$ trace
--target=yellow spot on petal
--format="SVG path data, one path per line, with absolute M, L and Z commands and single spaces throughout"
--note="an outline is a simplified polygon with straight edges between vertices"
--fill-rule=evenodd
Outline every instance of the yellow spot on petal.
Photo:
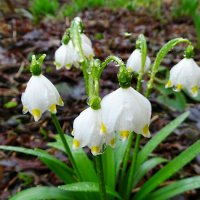
M 171 80 L 168 80 L 167 85 L 166 83 L 165 87 L 168 88 L 172 87 L 172 83 Z
M 198 86 L 194 86 L 194 88 L 193 86 L 191 90 L 193 95 L 196 96 L 198 92 Z
M 143 135 L 147 137 L 149 137 L 149 127 L 147 123 L 143 128 Z
M 75 136 L 74 135 L 74 130 L 72 130 L 71 135 Z
M 93 55 L 91 54 L 87 57 L 91 60 L 93 57 Z
M 80 142 L 76 139 L 74 139 L 73 142 L 73 149 L 78 149 L 80 146 Z
M 61 64 L 55 61 L 54 64 L 55 64 L 57 69 L 60 69 L 61 68 Z
M 100 152 L 100 147 L 96 146 L 92 146 L 91 149 L 92 154 L 95 155 L 99 154 Z
M 115 143 L 116 141 L 114 137 L 110 140 L 110 146 L 113 147 L 115 146 Z
M 103 135 L 106 134 L 107 130 L 107 129 L 104 123 L 102 123 L 101 126 L 101 130 L 100 131 Z
M 52 113 L 56 113 L 56 104 L 52 104 L 49 108 L 50 112 Z
M 182 87 L 183 88 L 182 84 L 177 84 L 176 86 L 176 90 L 179 91 L 181 91 Z
M 65 65 L 66 69 L 70 69 L 71 68 L 71 64 L 67 64 Z
M 120 136 L 123 141 L 125 141 L 128 137 L 130 132 L 127 130 L 122 130 L 124 131 L 120 131 Z
M 61 98 L 60 96 L 58 100 L 58 105 L 61 106 L 65 105 L 64 104 L 64 103 Z
M 23 107 L 22 113 L 23 111 L 24 115 L 28 110 L 28 108 L 24 106 Z
M 41 111 L 38 109 L 32 109 L 32 114 L 36 122 L 37 121 L 38 121 L 41 116 Z

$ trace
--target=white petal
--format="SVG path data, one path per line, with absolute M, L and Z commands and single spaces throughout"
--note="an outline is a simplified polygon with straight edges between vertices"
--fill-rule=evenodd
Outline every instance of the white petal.
M 193 59 L 192 58 L 188 59 L 189 58 L 184 58 L 170 70 L 170 80 L 172 85 L 176 87 L 175 91 L 176 90 L 179 91 L 183 87 L 187 88 L 190 92 L 194 86 L 199 86 L 200 74 L 200 69 Z
M 74 136 L 74 140 L 79 142 L 79 144 L 78 146 L 74 146 L 75 148 L 87 146 L 91 148 L 92 149 L 93 147 L 93 153 L 97 153 L 97 149 L 94 148 L 99 148 L 99 152 L 101 149 L 101 148 L 103 140 L 103 136 L 100 135 L 101 121 L 101 111 L 99 110 L 94 110 L 91 108 L 87 108 L 86 110 L 82 111 L 80 115 L 74 120 L 73 129 Z
M 24 109 L 25 112 L 29 111 L 34 117 L 35 121 L 39 120 L 43 112 L 47 110 L 49 110 L 54 113 L 56 112 L 56 104 L 60 106 L 61 99 L 59 94 L 57 90 L 53 84 L 45 77 L 42 75 L 38 75 L 40 76 L 32 76 L 27 85 L 25 92 L 22 94 L 22 98 L 21 98 Z
M 151 105 L 149 101 L 143 96 L 132 88 L 130 87 L 126 89 L 124 89 L 120 88 L 103 98 L 101 105 L 102 109 L 102 119 L 107 129 L 108 133 L 116 131 L 120 132 L 122 139 L 126 139 L 128 137 L 129 133 L 133 131 L 140 134 L 143 134 L 143 130 L 146 125 L 149 125 L 150 121 L 151 113 Z
M 86 45 L 92 46 L 92 42 L 91 41 L 85 34 L 81 34 L 81 38 L 82 42 L 88 44 Z
M 142 65 L 142 55 L 140 50 L 138 49 L 137 49 L 133 51 L 128 60 L 126 65 L 127 67 L 130 71 L 134 71 L 138 73 L 140 72 Z M 150 58 L 147 55 L 145 64 L 144 68 L 144 72 L 145 72 L 150 68 L 151 62 Z

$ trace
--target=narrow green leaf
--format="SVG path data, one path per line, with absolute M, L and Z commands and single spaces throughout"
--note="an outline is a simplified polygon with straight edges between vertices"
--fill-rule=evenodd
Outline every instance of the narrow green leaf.
M 18 152 L 35 156 L 38 156 L 41 160 L 45 164 L 62 180 L 66 183 L 71 183 L 75 181 L 75 180 L 73 177 L 74 173 L 73 170 L 66 165 L 61 161 L 52 156 L 46 152 L 40 149 L 31 149 L 20 147 L 10 146 L 6 146 L 0 145 L 0 149 L 5 150 Z
M 196 176 L 198 177 L 193 177 L 184 179 L 179 181 L 177 181 L 171 184 L 160 189 L 159 189 L 148 196 L 149 199 L 154 200 L 166 200 L 173 197 L 185 192 L 195 189 L 200 188 L 200 176 Z
M 98 180 L 93 164 L 86 154 L 83 149 L 75 150 L 72 149 L 72 145 L 73 141 L 72 137 L 71 137 L 67 135 L 65 136 L 68 143 L 74 159 L 78 169 L 81 176 L 81 180 L 95 182 L 99 181 Z M 48 146 L 50 146 L 60 150 L 64 152 L 65 152 L 64 146 L 63 145 L 61 141 L 59 136 L 58 135 L 55 137 L 57 141 L 55 142 L 48 143 Z
M 174 120 L 172 121 L 158 132 L 142 149 L 139 153 L 138 156 L 137 164 L 136 169 L 144 162 L 157 146 L 168 136 L 186 119 L 189 115 L 189 112 L 186 112 L 182 114 Z
M 77 183 L 74 183 L 61 186 L 59 186 L 59 188 L 69 192 L 84 192 L 88 193 L 93 192 L 99 192 L 99 184 L 95 182 L 81 182 Z M 111 195 L 119 199 L 121 199 L 121 198 L 118 193 L 112 190 L 108 187 L 106 187 L 106 190 L 107 194 Z
M 159 157 L 155 157 L 155 158 L 150 159 L 143 163 L 140 167 L 135 173 L 135 175 L 133 179 L 133 183 L 132 188 L 135 188 L 139 182 L 148 171 L 149 171 L 159 164 L 164 163 L 162 162 L 167 162 L 167 160 L 163 158 Z
M 40 186 L 36 187 L 24 190 L 18 193 L 9 199 L 12 200 L 45 200 L 49 199 L 54 200 L 75 200 L 75 198 L 73 198 L 73 194 L 70 194 L 69 192 L 59 189 L 55 187 L 51 187 Z
M 114 151 L 115 150 L 110 147 L 107 147 L 105 151 L 102 155 L 103 166 L 104 172 L 104 176 L 106 185 L 110 188 L 113 189 L 115 188 L 115 182 L 116 174 L 115 176 L 116 171 L 115 158 Z
M 116 178 L 117 178 L 119 173 L 120 167 L 121 164 L 124 158 L 124 157 L 128 143 L 128 140 L 127 140 L 123 142 L 119 140 L 117 140 L 116 146 L 114 150 L 115 156 L 116 173 Z
M 179 170 L 181 169 L 188 163 L 192 160 L 199 154 L 200 154 L 200 140 L 199 140 L 196 142 L 191 146 L 183 152 L 176 157 L 171 161 L 164 167 L 161 169 L 154 175 L 142 186 L 140 190 L 136 195 L 134 199 L 135 200 L 141 200 L 148 196 L 150 192 L 154 190 L 157 187 L 163 182 L 169 178 L 175 173 Z

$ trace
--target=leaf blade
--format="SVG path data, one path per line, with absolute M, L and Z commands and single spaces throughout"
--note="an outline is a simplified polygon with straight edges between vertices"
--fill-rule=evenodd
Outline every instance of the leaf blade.
M 27 189 L 20 192 L 13 196 L 10 200 L 40 200 L 47 199 L 64 200 L 76 200 L 73 197 L 73 195 L 70 195 L 70 193 L 66 191 L 64 191 L 55 187 L 38 186 L 38 187 Z
M 79 182 L 77 183 L 73 183 L 65 185 L 64 185 L 57 187 L 66 191 L 73 192 L 99 192 L 99 184 L 96 182 Z M 106 186 L 106 190 L 107 194 L 111 195 L 119 199 L 121 199 L 121 198 L 118 193 L 110 189 L 110 188 Z
M 200 176 L 198 176 L 196 177 L 186 178 L 184 179 L 171 184 L 160 189 L 159 189 L 148 196 L 150 199 L 154 200 L 158 199 L 161 200 L 165 200 L 178 195 L 187 191 L 194 189 L 200 188 Z
M 196 142 L 183 152 L 176 157 L 171 161 L 164 167 L 161 169 L 154 175 L 142 186 L 140 190 L 136 195 L 134 199 L 135 200 L 141 200 L 145 198 L 146 196 L 163 182 L 169 178 L 175 173 L 182 168 L 199 154 L 200 154 L 200 140 L 199 140 Z
M 190 115 L 188 111 L 182 114 L 172 121 L 158 132 L 143 148 L 139 153 L 138 156 L 137 164 L 136 169 L 144 162 L 157 146 L 168 136 L 189 116 Z

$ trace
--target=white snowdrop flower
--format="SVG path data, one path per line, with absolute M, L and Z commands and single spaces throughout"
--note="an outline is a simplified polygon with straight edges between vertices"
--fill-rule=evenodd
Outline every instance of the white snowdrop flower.
M 33 75 L 27 84 L 27 86 L 24 93 L 23 93 L 21 98 L 23 106 L 23 112 L 24 114 L 28 112 L 30 112 L 33 116 L 35 121 L 38 121 L 43 113 L 47 110 L 51 112 L 52 113 L 56 113 L 56 105 L 63 106 L 64 104 L 57 90 L 53 84 L 44 76 L 40 74 L 41 75 Z
M 128 70 L 132 72 L 134 71 L 138 73 L 140 72 L 142 65 L 142 54 L 140 50 L 139 49 L 135 49 L 130 56 L 127 61 L 127 64 L 126 65 Z M 144 68 L 144 72 L 145 72 L 150 68 L 151 62 L 150 58 L 147 55 L 145 64 Z
M 71 65 L 78 63 L 80 61 L 80 57 L 76 50 L 75 49 L 72 43 L 72 41 L 68 41 L 70 42 L 67 44 L 63 44 L 56 50 L 55 55 L 55 64 L 57 69 L 59 69 L 63 67 L 66 67 L 67 69 L 71 67 Z
M 80 113 L 80 114 L 74 121 L 72 134 L 74 135 L 73 145 L 73 149 L 77 149 L 81 147 L 87 146 L 90 148 L 93 155 L 97 155 L 101 153 L 102 147 L 104 143 L 111 145 L 109 146 L 114 146 L 115 141 L 114 136 L 110 134 L 109 136 L 105 137 L 104 135 L 100 134 L 101 125 L 102 125 L 101 109 L 95 110 L 89 107 Z
M 85 34 L 81 34 L 81 38 L 83 51 L 85 56 L 90 59 L 94 57 L 94 52 L 93 50 L 91 41 Z
M 102 115 L 102 119 L 103 123 L 102 130 L 106 135 L 115 131 L 119 132 L 120 136 L 123 141 L 127 139 L 129 135 L 129 133 L 133 131 L 138 134 L 142 134 L 145 137 L 150 137 L 149 127 L 151 115 L 151 105 L 149 101 L 143 96 L 131 87 L 124 89 L 125 88 L 120 88 L 104 97 L 101 103 Z
M 186 88 L 194 97 L 197 96 L 200 83 L 200 68 L 192 58 L 184 58 L 178 63 L 174 66 L 172 68 L 170 71 L 170 75 L 169 80 L 166 85 L 166 86 L 164 87 L 169 88 L 174 86 L 174 90 L 176 91 L 180 91 L 182 88 Z

